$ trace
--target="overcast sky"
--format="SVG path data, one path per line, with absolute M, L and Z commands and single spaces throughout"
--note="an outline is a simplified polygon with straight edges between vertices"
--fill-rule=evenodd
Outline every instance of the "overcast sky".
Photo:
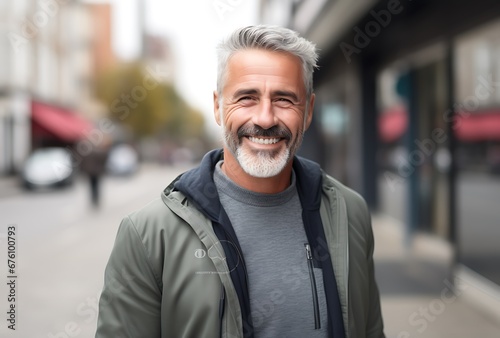
M 232 30 L 241 26 L 256 23 L 258 6 L 259 1 L 237 0 L 146 0 L 146 25 L 148 32 L 164 36 L 170 41 L 174 55 L 176 68 L 175 73 L 175 85 L 186 100 L 193 106 L 201 110 L 207 116 L 207 122 L 210 131 L 215 132 L 219 129 L 213 120 L 212 107 L 212 94 L 216 84 L 216 68 L 215 45 L 219 41 Z M 113 47 L 119 58 L 124 59 L 132 59 L 137 57 L 139 53 L 139 35 L 137 9 L 139 0 L 88 0 L 88 2 L 107 2 L 113 4 Z

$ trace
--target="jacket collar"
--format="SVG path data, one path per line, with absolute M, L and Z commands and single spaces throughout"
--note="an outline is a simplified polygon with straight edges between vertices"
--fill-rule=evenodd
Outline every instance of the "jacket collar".
M 199 166 L 193 169 L 188 171 L 181 176 L 174 185 L 175 189 L 181 191 L 191 202 L 195 203 L 200 210 L 212 221 L 218 221 L 221 207 L 216 187 L 213 180 L 213 175 L 215 168 L 215 164 L 223 157 L 223 153 L 221 149 L 217 149 L 209 152 L 203 158 Z

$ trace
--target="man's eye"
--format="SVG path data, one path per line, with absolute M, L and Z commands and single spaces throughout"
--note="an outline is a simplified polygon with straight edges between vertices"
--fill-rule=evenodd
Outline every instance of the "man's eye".
M 239 101 L 246 101 L 253 100 L 253 98 L 249 96 L 247 96 L 243 97 L 239 98 L 238 102 Z
M 290 99 L 284 98 L 279 98 L 276 100 L 278 103 L 282 103 L 293 104 L 293 103 Z

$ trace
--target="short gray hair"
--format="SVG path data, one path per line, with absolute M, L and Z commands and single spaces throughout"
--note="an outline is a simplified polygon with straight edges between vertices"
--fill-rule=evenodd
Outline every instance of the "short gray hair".
M 302 65 L 304 82 L 307 98 L 310 97 L 313 91 L 313 73 L 317 65 L 318 56 L 315 45 L 311 42 L 299 36 L 297 32 L 283 27 L 267 25 L 259 25 L 255 26 L 249 26 L 237 29 L 217 46 L 218 67 L 217 82 L 217 91 L 220 97 L 222 96 L 222 90 L 224 83 L 227 70 L 227 64 L 229 60 L 235 52 L 247 49 L 259 49 L 272 51 L 289 53 L 300 58 Z

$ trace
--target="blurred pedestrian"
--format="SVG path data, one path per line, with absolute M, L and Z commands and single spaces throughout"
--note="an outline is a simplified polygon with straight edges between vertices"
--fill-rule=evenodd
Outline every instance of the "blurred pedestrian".
M 215 118 L 224 133 L 224 147 L 206 154 L 200 166 L 181 175 L 162 191 L 161 197 L 142 209 L 127 216 L 122 222 L 106 269 L 104 289 L 100 299 L 97 337 L 165 337 L 319 337 L 384 338 L 378 289 L 374 279 L 373 252 L 374 245 L 369 211 L 362 197 L 323 172 L 317 164 L 295 155 L 305 131 L 311 123 L 315 96 L 312 90 L 312 76 L 317 60 L 315 46 L 289 29 L 270 26 L 251 26 L 237 30 L 219 46 L 218 88 L 213 97 Z
M 84 172 L 88 179 L 90 190 L 91 205 L 95 208 L 99 207 L 100 201 L 100 186 L 101 177 L 105 174 L 106 168 L 106 163 L 108 158 L 109 152 L 109 142 L 107 139 L 103 139 L 99 144 L 93 146 L 91 150 L 87 155 L 83 157 L 81 165 L 81 170 Z

